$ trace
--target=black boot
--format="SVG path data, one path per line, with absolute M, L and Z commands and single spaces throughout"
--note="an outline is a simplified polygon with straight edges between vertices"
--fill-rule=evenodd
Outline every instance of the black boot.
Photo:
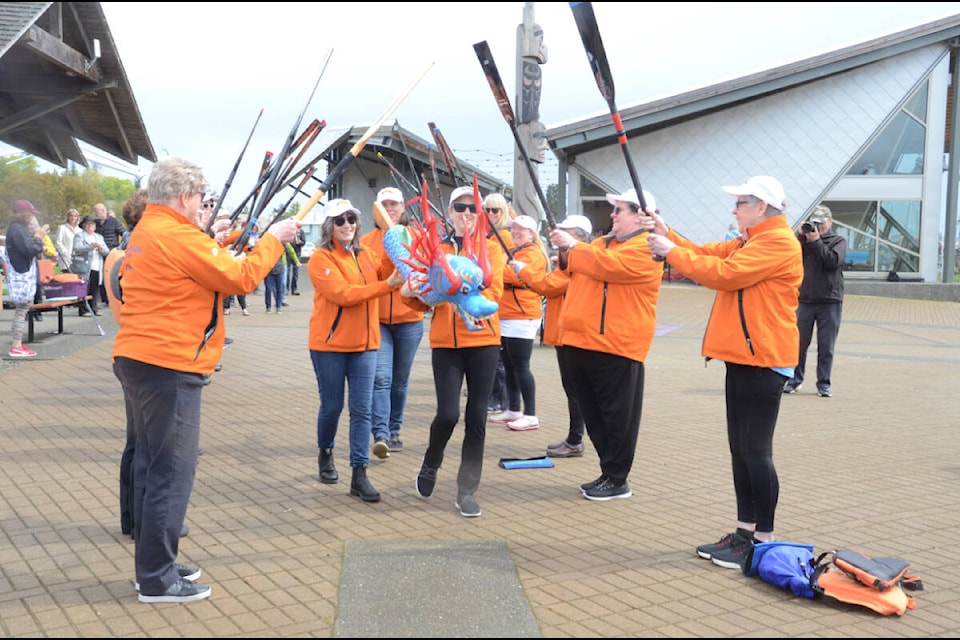
M 332 447 L 325 449 L 321 449 L 318 460 L 319 468 L 319 478 L 322 483 L 329 484 L 334 484 L 338 483 L 339 477 L 338 473 L 334 465 Z
M 367 464 L 353 466 L 350 493 L 351 496 L 359 496 L 364 502 L 376 502 L 380 501 L 380 494 L 371 485 L 366 475 Z

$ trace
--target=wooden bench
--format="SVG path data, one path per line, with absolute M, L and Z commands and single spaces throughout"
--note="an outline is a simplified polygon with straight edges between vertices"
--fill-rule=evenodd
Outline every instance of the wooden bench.
M 30 312 L 39 312 L 56 310 L 58 315 L 58 329 L 57 334 L 64 334 L 63 315 L 63 311 L 65 307 L 71 306 L 92 299 L 92 296 L 88 295 L 84 297 L 68 298 L 52 300 L 31 304 L 29 307 Z M 28 313 L 28 343 L 33 342 L 35 334 L 34 317 L 34 313 Z

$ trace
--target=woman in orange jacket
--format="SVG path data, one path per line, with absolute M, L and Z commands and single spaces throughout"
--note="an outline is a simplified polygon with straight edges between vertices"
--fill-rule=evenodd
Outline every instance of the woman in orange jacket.
M 511 430 L 522 431 L 540 428 L 536 410 L 536 384 L 530 365 L 534 341 L 543 319 L 543 304 L 541 295 L 522 281 L 512 269 L 504 271 L 504 293 L 501 299 L 498 313 L 501 323 L 501 355 L 505 368 L 508 405 L 504 411 L 490 418 L 491 423 L 505 424 Z M 526 215 L 521 215 L 510 221 L 509 228 L 514 247 L 512 252 L 514 259 L 525 263 L 530 270 L 544 274 L 550 269 L 545 246 L 538 233 L 538 225 L 534 219 Z
M 309 327 L 309 350 L 319 389 L 320 401 L 317 424 L 319 479 L 326 484 L 335 484 L 340 480 L 333 458 L 338 422 L 344 406 L 345 380 L 349 387 L 349 456 L 352 473 L 350 494 L 368 502 L 378 502 L 381 496 L 371 485 L 366 474 L 370 450 L 371 426 L 371 409 L 377 353 L 381 341 L 378 299 L 402 284 L 402 277 L 394 271 L 387 280 L 379 280 L 377 273 L 380 263 L 379 255 L 359 244 L 361 226 L 360 213 L 347 199 L 336 199 L 325 207 L 317 248 L 308 263 L 308 273 L 314 288 L 314 304 Z
M 669 229 L 658 215 L 653 233 L 648 234 L 648 246 L 655 255 L 664 256 L 671 266 L 702 285 L 717 291 L 704 337 L 702 352 L 706 359 L 719 359 L 726 363 L 725 391 L 727 432 L 737 506 L 737 529 L 714 543 L 698 546 L 697 555 L 725 568 L 742 569 L 755 542 L 774 541 L 774 520 L 780 486 L 773 460 L 773 440 L 785 380 L 792 377 L 799 355 L 799 329 L 795 318 L 803 269 L 801 245 L 784 217 L 785 193 L 782 183 L 770 176 L 753 176 L 740 186 L 724 186 L 723 190 L 737 198 L 733 210 L 742 237 L 698 246 Z
M 446 446 L 460 417 L 461 388 L 465 379 L 468 392 L 465 415 L 465 431 L 462 447 L 455 506 L 464 517 L 476 517 L 482 514 L 476 498 L 482 470 L 487 409 L 500 350 L 500 328 L 497 313 L 485 320 L 483 328 L 471 330 L 451 303 L 444 302 L 434 307 L 430 330 L 430 338 L 437 405 L 437 412 L 430 426 L 429 441 L 415 485 L 418 495 L 425 499 L 432 495 Z M 471 242 L 475 253 L 484 242 L 492 273 L 488 285 L 480 294 L 489 301 L 499 301 L 503 291 L 504 256 L 497 241 L 487 238 L 475 238 L 478 215 L 472 187 L 459 187 L 451 193 L 448 212 L 455 228 L 453 236 L 445 239 L 440 247 L 445 254 L 463 255 Z M 424 310 L 428 307 L 415 297 L 407 297 L 407 304 Z M 417 293 L 405 285 L 402 291 L 404 295 Z

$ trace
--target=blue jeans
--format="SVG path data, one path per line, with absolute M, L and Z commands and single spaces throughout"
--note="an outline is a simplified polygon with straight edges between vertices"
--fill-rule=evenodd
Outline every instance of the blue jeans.
M 320 449 L 334 448 L 339 420 L 344 406 L 345 382 L 349 387 L 349 423 L 350 467 L 369 463 L 371 427 L 371 409 L 374 376 L 377 351 L 349 352 L 328 352 L 311 350 L 310 354 L 320 393 L 320 407 L 317 420 L 317 444 Z
M 271 299 L 273 298 L 275 302 L 275 308 L 279 311 L 285 298 L 285 279 L 284 272 L 276 275 L 268 274 L 264 280 L 265 288 L 265 301 L 266 309 L 269 311 L 271 307 Z
M 398 435 L 403 422 L 411 369 L 424 332 L 422 321 L 400 324 L 380 324 L 381 342 L 377 357 L 373 391 L 372 414 L 372 431 L 375 439 L 387 439 L 392 435 Z

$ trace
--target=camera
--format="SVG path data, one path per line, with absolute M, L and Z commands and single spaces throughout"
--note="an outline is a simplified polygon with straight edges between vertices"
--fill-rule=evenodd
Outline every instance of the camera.
M 801 226 L 801 231 L 804 233 L 811 233 L 817 230 L 813 223 L 808 222 L 804 222 Z

